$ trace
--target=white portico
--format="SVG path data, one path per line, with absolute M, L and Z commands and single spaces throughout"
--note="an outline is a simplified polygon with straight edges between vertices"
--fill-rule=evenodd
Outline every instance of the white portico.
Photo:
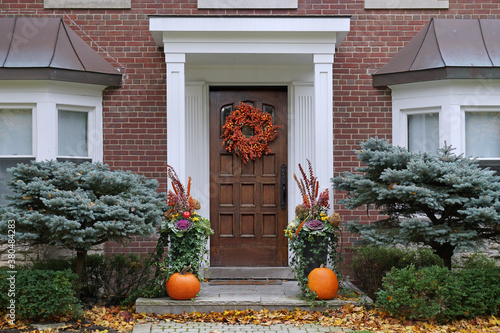
M 150 17 L 150 30 L 158 46 L 164 49 L 167 68 L 167 97 L 168 163 L 176 169 L 181 179 L 193 178 L 193 196 L 200 199 L 203 209 L 201 213 L 208 216 L 208 201 L 210 191 L 209 172 L 208 93 L 210 86 L 288 86 L 288 153 L 289 193 L 288 197 L 289 217 L 293 217 L 293 209 L 299 198 L 291 176 L 298 171 L 298 163 L 305 164 L 307 159 L 311 160 L 321 185 L 328 188 L 333 172 L 333 142 L 332 117 L 333 107 L 332 66 L 336 49 L 350 30 L 350 17 L 292 17 L 288 16 L 260 17 L 256 16 L 234 17 L 192 16 L 188 17 L 173 16 L 165 17 Z

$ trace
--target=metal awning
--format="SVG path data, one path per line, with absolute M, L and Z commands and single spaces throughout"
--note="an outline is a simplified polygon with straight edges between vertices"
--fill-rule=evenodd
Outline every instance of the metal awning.
M 386 64 L 373 75 L 373 86 L 377 87 L 414 82 L 449 79 L 500 79 L 500 20 L 490 19 L 438 19 L 432 18 L 419 33 Z
M 111 86 L 121 86 L 122 74 L 104 59 L 88 45 L 60 18 L 38 18 L 17 17 L 13 18 L 0 18 L 0 73 L 0 80 L 53 80 Z

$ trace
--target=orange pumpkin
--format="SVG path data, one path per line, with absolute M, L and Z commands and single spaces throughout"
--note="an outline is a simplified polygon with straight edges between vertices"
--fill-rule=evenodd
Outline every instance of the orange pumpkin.
M 336 275 L 331 269 L 327 268 L 322 264 L 320 268 L 316 268 L 309 273 L 308 278 L 308 284 L 309 288 L 317 294 L 317 299 L 322 300 L 326 300 L 334 298 L 337 295 L 339 287 L 338 280 Z
M 176 300 L 184 300 L 191 299 L 196 297 L 200 290 L 200 285 L 199 281 L 195 275 L 184 270 L 179 273 L 175 273 L 170 277 L 166 283 L 166 288 L 168 295 L 172 298 Z

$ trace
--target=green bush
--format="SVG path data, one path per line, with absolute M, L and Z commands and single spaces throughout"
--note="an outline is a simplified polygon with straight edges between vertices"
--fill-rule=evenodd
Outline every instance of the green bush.
M 471 269 L 475 268 L 479 269 L 492 268 L 499 266 L 498 265 L 497 261 L 494 259 L 489 257 L 483 253 L 474 253 L 470 255 L 465 257 L 462 263 L 462 267 L 465 269 Z
M 73 267 L 71 261 L 68 259 L 61 258 L 57 259 L 47 259 L 43 260 L 39 259 L 34 261 L 33 263 L 29 265 L 29 268 L 33 270 L 45 270 L 60 271 L 70 269 L 74 268 Z
M 481 268 L 464 269 L 453 273 L 457 283 L 457 290 L 454 291 L 459 293 L 461 297 L 459 301 L 451 305 L 450 310 L 444 313 L 450 317 L 462 317 L 471 318 L 486 314 L 497 315 L 500 311 L 500 267 L 485 267 Z
M 81 313 L 82 307 L 79 301 L 75 296 L 75 291 L 73 287 L 73 282 L 77 279 L 77 275 L 69 270 L 59 271 L 20 269 L 13 275 L 5 270 L 0 270 L 0 276 L 1 280 L 0 285 L 1 290 L 0 295 L 0 304 L 5 310 L 5 306 L 13 298 L 9 294 L 9 290 L 10 282 L 6 279 L 15 275 L 15 312 L 17 318 L 35 320 L 56 318 L 60 316 L 73 316 L 78 317 Z
M 146 260 L 135 254 L 118 254 L 107 256 L 94 254 L 89 255 L 85 258 L 84 271 L 81 283 L 81 299 L 87 301 L 95 301 L 102 297 L 106 299 L 109 304 L 115 305 L 129 296 L 132 292 L 141 288 L 149 279 L 152 269 Z M 76 262 L 75 258 L 71 259 L 51 259 L 35 261 L 29 268 L 44 270 L 57 270 L 74 269 Z
M 417 269 L 413 266 L 401 269 L 393 268 L 383 279 L 383 290 L 377 292 L 377 305 L 394 315 L 413 319 L 436 318 L 441 312 L 447 298 L 448 291 L 446 288 L 449 284 L 447 280 L 450 274 L 449 269 L 442 267 L 434 266 Z
M 445 268 L 436 266 L 426 267 L 419 269 L 412 266 L 402 269 L 392 269 L 383 280 L 383 289 L 377 292 L 377 305 L 393 315 L 410 319 L 436 319 L 442 321 L 463 318 L 471 318 L 476 316 L 490 314 L 494 315 L 499 312 L 500 302 L 500 268 L 496 267 L 480 269 L 467 269 L 451 272 Z
M 137 255 L 133 254 L 126 255 L 122 254 L 118 254 L 110 257 L 105 257 L 104 262 L 104 271 L 105 273 L 102 278 L 103 283 L 104 295 L 110 304 L 117 304 L 125 299 L 134 291 L 142 288 L 149 280 L 151 278 L 152 270 L 151 266 L 147 262 L 147 261 Z
M 393 267 L 400 268 L 404 268 L 413 265 L 417 268 L 432 266 L 443 266 L 442 259 L 435 255 L 431 249 L 424 248 L 413 250 L 391 247 L 367 245 L 354 248 L 353 251 L 354 255 L 352 263 L 353 274 L 361 283 L 361 287 L 371 299 L 376 299 L 376 293 L 382 286 L 382 279 Z

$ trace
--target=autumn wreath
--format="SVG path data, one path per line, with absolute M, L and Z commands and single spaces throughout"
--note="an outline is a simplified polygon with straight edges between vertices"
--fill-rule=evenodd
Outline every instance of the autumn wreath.
M 225 149 L 229 152 L 234 151 L 241 159 L 245 164 L 250 159 L 254 160 L 262 156 L 263 153 L 267 155 L 270 151 L 268 143 L 275 139 L 278 133 L 277 130 L 281 126 L 273 125 L 272 115 L 248 104 L 240 103 L 231 114 L 227 116 L 223 128 L 223 144 L 227 146 Z

